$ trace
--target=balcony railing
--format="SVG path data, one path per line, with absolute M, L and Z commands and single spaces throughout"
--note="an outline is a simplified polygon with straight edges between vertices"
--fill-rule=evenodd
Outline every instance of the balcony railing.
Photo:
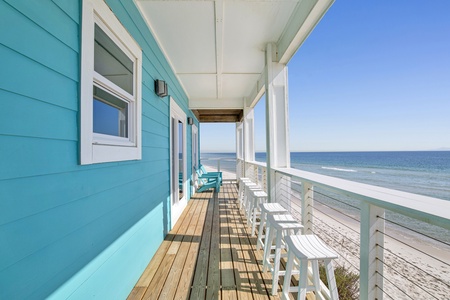
M 317 234 L 340 254 L 337 264 L 345 266 L 359 275 L 360 299 L 446 299 L 450 293 L 450 202 L 443 200 L 350 181 L 293 169 L 274 169 L 272 175 L 275 180 L 271 201 L 282 203 L 304 226 L 305 232 Z M 247 177 L 258 183 L 267 191 L 267 171 L 265 163 L 237 160 L 237 177 Z

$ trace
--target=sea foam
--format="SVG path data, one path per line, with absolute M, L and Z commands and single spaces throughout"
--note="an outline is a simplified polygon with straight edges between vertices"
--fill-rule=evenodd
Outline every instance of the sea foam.
M 322 169 L 331 170 L 345 172 L 357 172 L 356 170 L 350 169 L 345 169 L 333 167 L 325 167 L 323 166 L 321 167 Z

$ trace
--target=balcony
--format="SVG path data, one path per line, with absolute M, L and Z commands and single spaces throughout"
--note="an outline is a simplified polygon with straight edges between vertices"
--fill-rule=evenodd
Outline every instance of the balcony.
M 381 298 L 394 299 L 418 299 L 424 297 L 431 299 L 443 299 L 450 289 L 448 278 L 450 245 L 444 239 L 438 240 L 422 235 L 414 230 L 409 234 L 394 228 L 396 221 L 386 217 L 385 211 L 394 211 L 399 215 L 415 218 L 418 223 L 422 221 L 442 227 L 444 237 L 449 234 L 448 202 L 442 200 L 390 190 L 291 169 L 285 170 L 275 170 L 276 182 L 275 201 L 286 207 L 305 227 L 307 232 L 317 234 L 340 255 L 335 264 L 344 266 L 360 276 L 360 299 L 366 299 L 373 293 L 381 294 Z M 282 279 L 278 289 L 278 295 L 270 296 L 271 276 L 269 272 L 262 272 L 262 250 L 256 251 L 256 238 L 250 236 L 245 220 L 236 203 L 237 188 L 234 183 L 228 181 L 217 195 L 212 192 L 198 193 L 190 202 L 179 221 L 163 243 L 131 293 L 128 299 L 220 299 L 281 299 Z M 237 177 L 245 174 L 266 190 L 267 171 L 264 163 L 237 160 Z M 347 202 L 341 196 L 348 197 L 359 203 L 355 212 L 351 212 L 333 202 Z M 417 209 L 425 199 L 429 205 L 421 210 Z M 308 299 L 315 299 L 314 294 L 308 292 Z M 411 201 L 402 203 L 401 198 Z M 418 244 L 417 239 L 425 242 Z M 297 294 L 291 294 L 295 299 Z
M 189 203 L 182 216 L 160 247 L 133 290 L 127 299 L 256 299 L 279 299 L 279 296 L 268 296 L 271 288 L 271 278 L 269 274 L 262 272 L 262 251 L 255 251 L 256 238 L 250 236 L 242 215 L 236 202 L 237 190 L 235 183 L 225 183 L 218 195 L 211 192 L 198 193 Z

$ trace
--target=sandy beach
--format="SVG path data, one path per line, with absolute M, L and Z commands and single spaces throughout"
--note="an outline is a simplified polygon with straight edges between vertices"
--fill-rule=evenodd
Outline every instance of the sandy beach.
M 449 286 L 439 281 L 440 279 L 450 285 L 450 268 L 442 262 L 450 262 L 450 247 L 441 244 L 417 234 L 410 234 L 386 225 L 386 233 L 394 238 L 385 236 L 384 278 L 386 278 L 383 289 L 387 295 L 394 299 L 450 299 L 449 294 L 450 290 Z M 315 221 L 315 230 L 325 242 L 334 248 L 341 255 L 337 263 L 342 265 L 359 267 L 359 223 L 319 204 L 315 204 L 318 208 L 314 211 Z
M 394 225 L 387 224 L 385 231 L 389 236 L 385 236 L 384 251 L 384 274 L 385 280 L 383 289 L 385 293 L 385 299 L 450 299 L 450 267 L 444 263 L 450 263 L 450 247 L 413 232 L 408 232 L 404 229 L 394 228 Z M 316 202 L 314 213 L 314 231 L 340 255 L 336 263 L 350 268 L 353 272 L 358 273 L 359 265 L 359 239 L 360 225 L 357 221 Z M 232 172 L 222 171 L 224 180 L 236 179 L 236 175 Z M 299 200 L 292 197 L 291 201 L 296 202 L 292 207 L 300 207 Z M 298 212 L 294 208 L 291 213 L 300 217 Z M 214 171 L 214 168 L 205 166 L 210 171 Z M 354 216 L 357 220 L 360 216 Z

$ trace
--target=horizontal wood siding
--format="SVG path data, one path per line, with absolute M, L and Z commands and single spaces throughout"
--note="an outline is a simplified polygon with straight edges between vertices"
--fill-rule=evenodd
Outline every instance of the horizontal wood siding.
M 155 96 L 153 82 L 156 78 L 168 81 L 170 93 L 191 118 L 187 98 L 139 13 L 132 1 L 107 1 L 114 13 L 143 49 L 142 124 L 142 160 L 80 166 L 79 161 L 79 116 L 80 38 L 81 0 L 26 1 L 0 0 L 0 54 L 2 66 L 0 73 L 0 99 L 3 108 L 0 112 L 0 299 L 35 299 L 44 297 L 83 299 L 97 297 L 102 299 L 125 298 L 131 290 L 169 230 L 170 211 L 169 178 L 169 99 Z M 188 125 L 188 161 L 191 161 L 191 131 Z M 188 164 L 188 177 L 192 169 Z

